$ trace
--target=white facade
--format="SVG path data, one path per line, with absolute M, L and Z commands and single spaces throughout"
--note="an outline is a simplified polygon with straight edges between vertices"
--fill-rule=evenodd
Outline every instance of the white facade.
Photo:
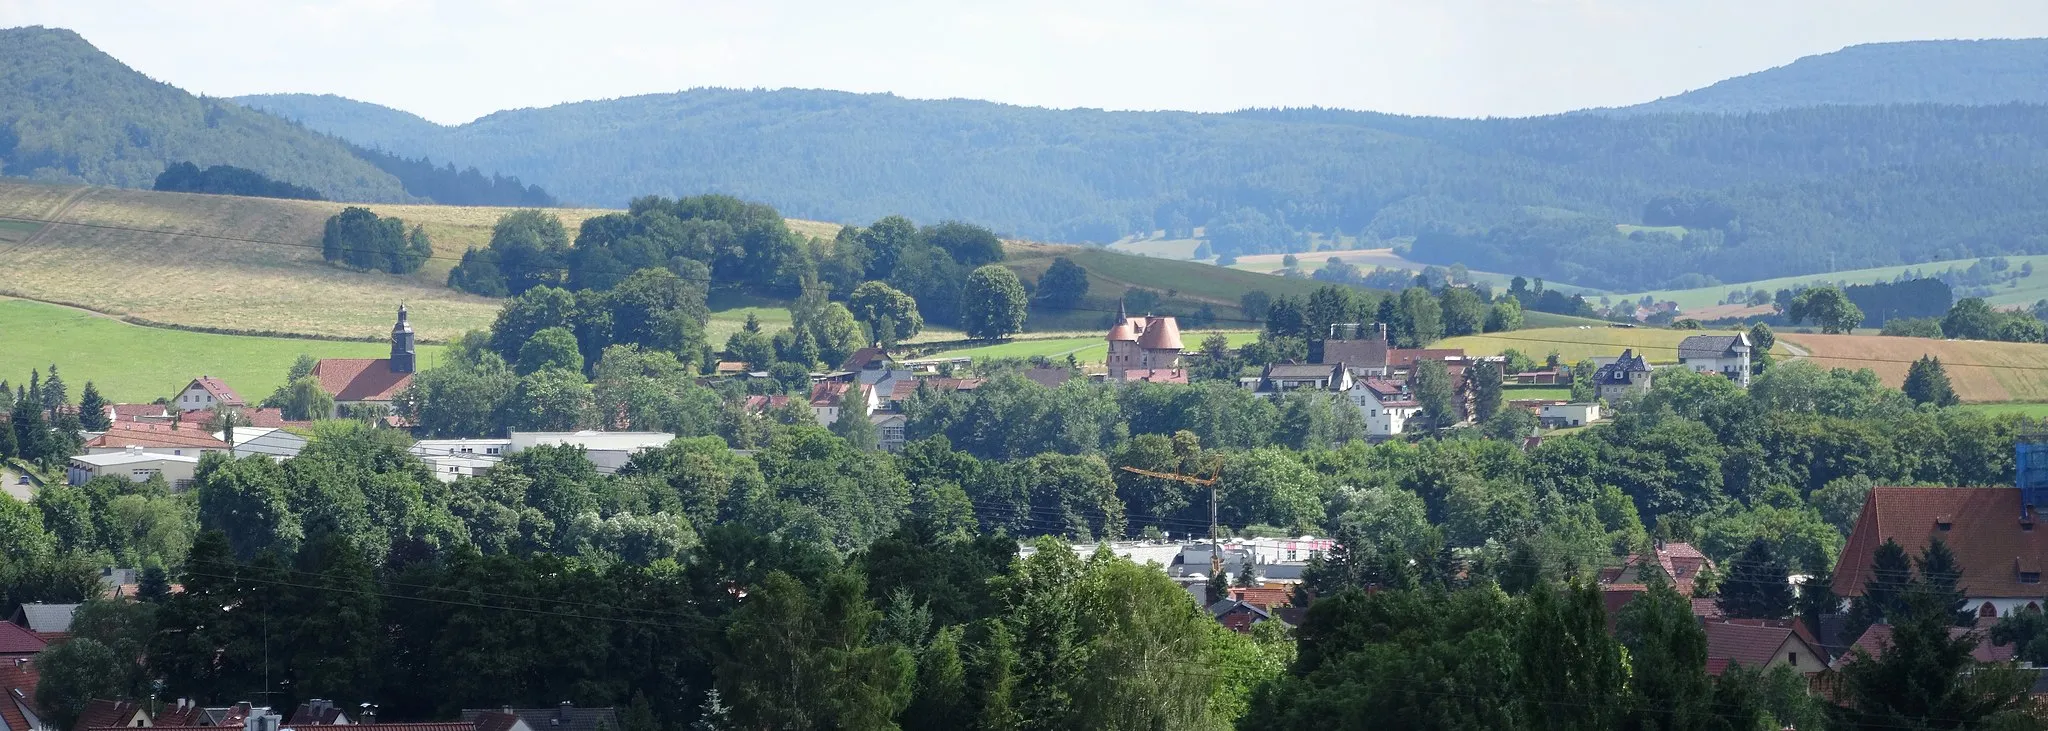
M 194 379 L 179 395 L 174 402 L 178 409 L 184 411 L 207 410 L 222 402 L 212 392 L 207 389 L 201 379 Z M 230 405 L 239 406 L 245 406 L 238 398 Z M 222 383 L 216 379 L 214 383 Z
M 1602 417 L 1598 403 L 1578 402 L 1579 403 L 1547 404 L 1542 406 L 1538 415 L 1541 423 L 1545 426 L 1552 428 L 1579 427 L 1599 421 Z
M 1366 386 L 1360 385 L 1345 392 L 1347 399 L 1359 410 L 1367 429 L 1368 436 L 1378 438 L 1397 436 L 1404 432 L 1406 423 L 1420 413 L 1420 405 L 1405 396 L 1381 396 Z
M 176 490 L 191 486 L 199 459 L 192 456 L 165 455 L 138 451 L 125 451 L 113 453 L 80 455 L 71 458 L 67 467 L 67 482 L 72 485 L 80 485 L 96 477 L 105 476 L 117 476 L 141 483 L 159 474 Z
M 1679 348 L 1679 361 L 1682 366 L 1699 373 L 1721 375 L 1745 388 L 1749 386 L 1752 360 L 1750 343 L 1745 333 L 1737 333 L 1733 335 L 1715 336 L 1691 336 L 1682 341 Z
M 231 456 L 238 457 L 261 454 L 281 461 L 298 455 L 308 445 L 308 439 L 299 435 L 279 428 L 237 427 L 233 432 Z M 227 442 L 229 434 L 224 430 L 213 434 L 217 438 Z
M 612 474 L 629 461 L 634 454 L 644 450 L 661 448 L 676 438 L 674 434 L 651 432 L 610 432 L 585 430 L 576 432 L 510 432 L 508 453 L 516 453 L 538 446 L 577 446 L 585 449 L 587 458 L 601 474 Z

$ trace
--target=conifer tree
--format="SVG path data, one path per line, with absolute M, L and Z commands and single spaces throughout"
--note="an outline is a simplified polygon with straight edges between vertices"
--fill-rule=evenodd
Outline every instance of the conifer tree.
M 111 427 L 111 419 L 106 415 L 107 402 L 96 389 L 93 381 L 87 381 L 81 395 L 78 418 L 82 427 L 90 431 L 104 431 Z
M 1941 362 L 1930 356 L 1925 355 L 1910 365 L 1902 390 L 1917 403 L 1944 406 L 1954 406 L 1959 400 Z
M 60 407 L 69 405 L 68 389 L 58 372 L 57 364 L 50 364 L 48 377 L 43 381 L 41 397 L 41 405 L 46 412 L 55 413 Z
M 1913 582 L 1911 560 L 1896 540 L 1888 540 L 1874 551 L 1870 578 L 1866 582 L 1863 595 L 1853 601 L 1844 629 L 1845 636 L 1858 637 L 1871 625 L 1898 615 L 1904 606 L 1904 599 Z
M 1718 605 L 1729 617 L 1748 619 L 1779 619 L 1788 616 L 1792 609 L 1793 594 L 1788 571 L 1762 538 L 1757 538 L 1736 558 L 1722 587 Z
M 1957 626 L 1975 626 L 1977 617 L 1975 613 L 1967 610 L 1967 598 L 1959 586 L 1963 570 L 1952 551 L 1940 537 L 1934 537 L 1916 560 L 1919 576 L 1920 590 L 1927 592 L 1947 606 Z

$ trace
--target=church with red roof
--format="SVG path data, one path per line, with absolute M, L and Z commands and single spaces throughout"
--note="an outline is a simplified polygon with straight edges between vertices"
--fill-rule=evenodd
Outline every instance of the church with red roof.
M 394 399 L 410 385 L 416 365 L 414 332 L 408 321 L 408 309 L 401 304 L 391 336 L 391 356 L 386 359 L 341 358 L 319 360 L 310 374 L 334 400 L 337 414 L 342 407 L 373 405 L 389 407 Z

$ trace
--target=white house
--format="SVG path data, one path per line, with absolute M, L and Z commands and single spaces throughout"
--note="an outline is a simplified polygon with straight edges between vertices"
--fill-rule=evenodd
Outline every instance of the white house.
M 247 402 L 221 379 L 208 375 L 203 375 L 190 382 L 175 400 L 175 406 L 180 410 L 187 411 L 206 410 L 218 405 L 237 407 L 247 407 Z
M 1620 357 L 1609 363 L 1599 366 L 1594 375 L 1594 380 L 1599 398 L 1614 402 L 1629 397 L 1646 393 L 1651 389 L 1653 373 L 1643 357 L 1633 353 L 1631 349 L 1625 349 Z
M 1540 425 L 1549 428 L 1561 428 L 1582 426 L 1599 421 L 1602 417 L 1598 403 L 1586 402 L 1575 403 L 1544 404 L 1538 413 Z
M 1408 393 L 1404 384 L 1386 380 L 1368 379 L 1358 383 L 1345 393 L 1347 399 L 1359 410 L 1366 424 L 1368 437 L 1381 439 L 1399 435 L 1404 431 L 1406 422 L 1421 412 L 1420 404 Z
M 1745 388 L 1749 385 L 1751 370 L 1751 346 L 1746 333 L 1739 332 L 1731 335 L 1703 335 L 1687 337 L 1680 343 L 1678 352 L 1680 365 L 1699 373 L 1719 374 Z
M 1354 383 L 1351 372 L 1342 363 L 1318 364 L 1304 364 L 1283 363 L 1269 365 L 1252 384 L 1258 394 L 1273 396 L 1296 390 L 1315 390 L 1333 392 L 1343 392 L 1351 389 Z
M 510 453 L 511 440 L 502 438 L 478 438 L 474 439 L 430 439 L 417 441 L 407 449 L 409 453 L 416 455 L 432 468 L 437 478 L 445 482 L 452 482 L 459 478 L 479 476 L 486 473 Z
M 901 451 L 906 443 L 907 416 L 900 412 L 872 413 L 869 418 L 876 428 L 878 435 L 878 447 L 886 451 L 893 452 Z
M 161 475 L 174 490 L 182 490 L 191 486 L 199 459 L 195 456 L 168 455 L 146 452 L 138 448 L 119 452 L 79 455 L 71 458 L 67 467 L 67 480 L 70 485 L 80 485 L 98 476 L 118 476 L 137 482 L 145 482 L 153 476 Z

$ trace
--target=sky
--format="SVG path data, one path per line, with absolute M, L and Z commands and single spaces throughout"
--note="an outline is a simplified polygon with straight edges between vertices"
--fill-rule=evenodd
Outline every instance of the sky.
M 2048 4 L 2037 0 L 1171 0 L 904 1 L 746 0 L 740 2 L 460 0 L 0 0 L 0 26 L 41 25 L 69 28 L 143 73 L 194 92 L 217 96 L 283 92 L 330 93 L 401 109 L 444 124 L 462 123 L 497 110 L 706 87 L 812 88 L 891 93 L 913 98 L 973 98 L 1033 106 L 1225 111 L 1250 107 L 1318 106 L 1443 116 L 1520 116 L 1644 102 L 1857 43 L 1925 39 L 2048 36 Z

